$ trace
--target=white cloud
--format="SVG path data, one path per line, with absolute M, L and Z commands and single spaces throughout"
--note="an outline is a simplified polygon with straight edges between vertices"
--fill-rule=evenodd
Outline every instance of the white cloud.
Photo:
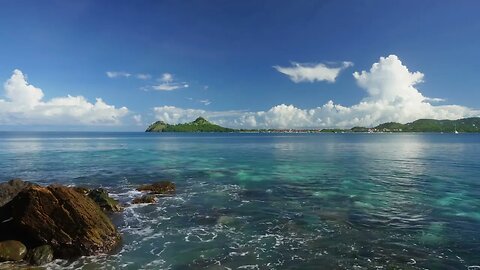
M 75 96 L 57 97 L 47 101 L 43 100 L 44 95 L 42 90 L 28 83 L 25 75 L 19 70 L 14 70 L 11 78 L 6 81 L 4 85 L 5 95 L 7 100 L 0 99 L 0 123 L 11 125 L 22 124 L 43 125 L 111 125 L 120 124 L 122 119 L 128 112 L 127 107 L 116 108 L 115 106 L 106 104 L 101 98 L 97 98 L 95 103 L 91 103 L 81 96 Z
M 142 80 L 146 80 L 151 79 L 151 75 L 150 74 L 146 74 L 140 73 L 138 74 L 136 74 L 136 78 Z
M 200 109 L 186 109 L 180 108 L 173 106 L 161 106 L 159 107 L 155 107 L 153 108 L 156 119 L 164 121 L 168 123 L 180 123 L 192 121 L 201 116 L 207 118 L 213 122 L 221 124 L 225 124 L 233 118 L 237 118 L 242 116 L 246 111 L 208 111 Z
M 161 84 L 152 86 L 152 87 L 154 90 L 163 91 L 170 91 L 175 90 L 181 88 L 181 85 L 174 84 L 176 85 L 163 83 Z
M 135 124 L 139 126 L 143 125 L 142 118 L 143 117 L 139 114 L 135 114 L 137 115 L 133 115 L 132 118 L 134 120 Z
M 173 75 L 169 73 L 164 73 L 160 79 L 161 82 L 168 83 L 173 81 Z
M 166 106 L 154 108 L 157 118 L 167 121 L 177 122 L 191 119 L 201 115 L 206 117 L 218 124 L 223 124 L 230 127 L 247 128 L 317 128 L 338 127 L 349 128 L 355 126 L 364 126 L 368 127 L 391 121 L 405 123 L 422 118 L 443 119 L 456 119 L 475 116 L 480 116 L 480 111 L 462 106 L 456 105 L 431 105 L 432 99 L 422 95 L 416 87 L 417 84 L 423 82 L 424 74 L 420 72 L 411 72 L 394 54 L 387 57 L 381 57 L 378 63 L 373 64 L 370 71 L 354 72 L 353 76 L 359 86 L 366 90 L 367 96 L 357 104 L 350 106 L 343 106 L 330 101 L 323 105 L 312 109 L 301 109 L 291 105 L 280 104 L 266 111 L 252 112 L 239 111 L 215 112 L 200 110 L 184 109 Z
M 125 77 L 127 78 L 131 76 L 131 74 L 123 71 L 107 71 L 106 74 L 109 78 L 114 78 Z
M 152 76 L 150 74 L 146 73 L 138 73 L 133 75 L 130 73 L 123 71 L 107 71 L 106 73 L 107 77 L 112 78 L 121 78 L 121 77 L 125 78 L 134 77 L 141 80 L 147 80 L 151 79 Z
M 207 99 L 203 99 L 205 100 L 200 100 L 198 101 L 206 106 L 210 105 L 211 103 L 211 101 Z
M 160 91 L 172 91 L 178 89 L 184 88 L 188 88 L 190 86 L 185 82 L 176 82 L 174 78 L 173 74 L 168 73 L 164 73 L 159 80 L 160 84 L 159 84 L 152 86 L 152 89 Z
M 294 83 L 306 82 L 325 81 L 334 83 L 341 70 L 345 69 L 348 67 L 353 66 L 353 62 L 343 62 L 340 66 L 334 67 L 330 67 L 326 65 L 321 63 L 315 64 L 310 64 L 292 63 L 293 67 L 287 67 L 273 66 L 276 70 L 288 76 Z
M 447 99 L 439 98 L 433 98 L 425 97 L 425 101 L 434 103 L 441 102 L 445 102 L 446 100 Z

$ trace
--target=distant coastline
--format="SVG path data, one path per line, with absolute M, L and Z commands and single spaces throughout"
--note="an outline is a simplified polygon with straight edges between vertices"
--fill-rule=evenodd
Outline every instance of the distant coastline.
M 324 129 L 235 129 L 223 127 L 212 123 L 202 117 L 198 117 L 197 119 L 191 122 L 179 124 L 169 124 L 162 121 L 158 121 L 152 124 L 147 128 L 146 132 L 220 132 L 243 133 L 393 133 L 416 132 L 454 133 L 480 133 L 480 117 L 474 117 L 455 120 L 446 120 L 420 119 L 409 123 L 403 124 L 395 122 L 388 122 L 370 128 L 357 126 L 349 129 L 328 128 Z

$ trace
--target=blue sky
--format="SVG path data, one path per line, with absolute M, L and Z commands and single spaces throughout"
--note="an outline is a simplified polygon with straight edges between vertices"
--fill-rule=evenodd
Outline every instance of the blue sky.
M 478 116 L 480 52 L 480 3 L 476 1 L 74 1 L 2 1 L 0 11 L 0 80 L 11 88 L 0 90 L 0 130 L 28 129 L 143 130 L 150 122 L 159 119 L 175 122 L 188 121 L 200 114 L 220 124 L 239 127 L 324 127 L 360 125 L 371 125 L 384 121 L 409 121 L 418 118 L 450 118 Z M 314 75 L 295 81 L 287 74 L 278 71 L 281 67 L 304 76 L 303 71 Z M 340 68 L 333 81 L 325 80 L 323 72 Z M 25 95 L 36 95 L 29 85 L 43 93 L 32 101 L 25 102 Z M 95 103 L 95 98 L 101 98 L 106 106 L 116 106 L 107 108 Z M 365 78 L 355 77 L 352 73 L 366 71 Z M 379 63 L 380 72 L 371 71 L 373 63 Z M 418 71 L 425 75 L 418 78 L 413 74 Z M 367 107 L 356 107 L 363 103 L 368 103 Z

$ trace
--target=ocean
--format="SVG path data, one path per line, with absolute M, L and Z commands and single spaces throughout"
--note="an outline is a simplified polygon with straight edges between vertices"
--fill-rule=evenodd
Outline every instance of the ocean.
M 161 180 L 171 180 L 178 186 L 175 196 L 161 197 L 158 204 L 127 206 L 123 213 L 111 216 L 123 236 L 123 248 L 113 254 L 81 258 L 75 261 L 58 260 L 48 265 L 48 269 L 426 269 L 480 269 L 480 134 L 274 134 L 225 134 L 42 132 L 1 132 L 0 137 L 0 183 L 16 177 L 46 185 L 54 183 L 90 187 L 104 187 L 120 202 L 127 204 L 140 193 L 134 190 L 139 185 Z

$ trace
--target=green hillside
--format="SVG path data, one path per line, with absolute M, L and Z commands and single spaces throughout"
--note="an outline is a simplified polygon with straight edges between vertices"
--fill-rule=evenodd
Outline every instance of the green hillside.
M 381 124 L 374 128 L 376 131 L 409 132 L 454 132 L 455 130 L 459 132 L 480 132 L 480 117 L 471 117 L 473 118 L 468 118 L 456 120 L 442 120 L 424 119 L 420 119 L 410 123 L 404 124 L 397 123 L 393 122 Z
M 227 128 L 211 123 L 202 117 L 198 117 L 195 121 L 187 123 L 177 124 L 173 125 L 166 123 L 162 121 L 158 121 L 154 123 L 147 128 L 146 132 L 232 132 L 236 130 Z

